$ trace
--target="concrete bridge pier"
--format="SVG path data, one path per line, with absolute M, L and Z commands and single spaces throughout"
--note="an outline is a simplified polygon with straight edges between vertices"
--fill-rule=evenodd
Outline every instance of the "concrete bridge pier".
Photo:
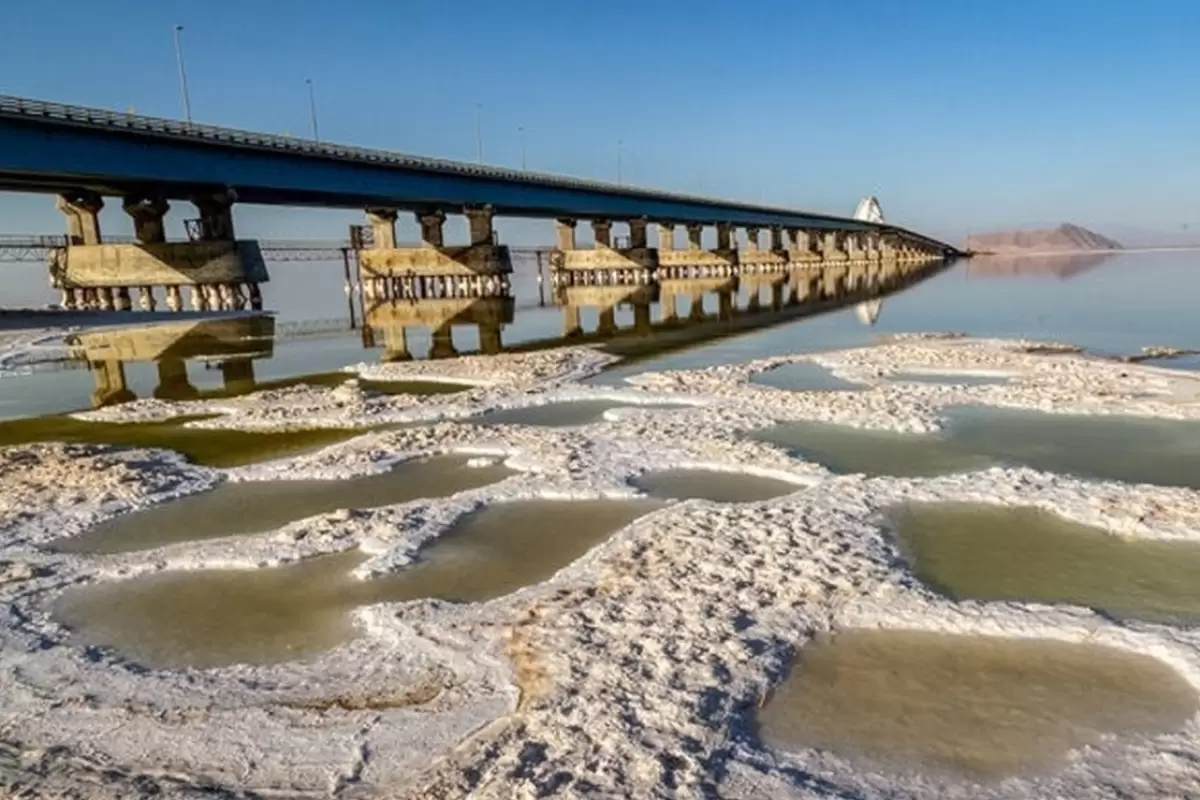
M 591 219 L 594 244 L 593 248 L 579 248 L 576 236 L 577 219 L 561 218 L 556 221 L 556 248 L 550 255 L 551 270 L 571 275 L 564 281 L 567 285 L 618 284 L 643 284 L 649 282 L 658 266 L 658 250 L 648 247 L 647 234 L 647 219 L 639 218 L 625 220 L 629 228 L 628 241 L 614 245 L 612 232 L 613 220 L 605 218 Z
M 463 296 L 480 296 L 497 286 L 506 287 L 512 264 L 509 249 L 497 243 L 493 227 L 494 213 L 490 206 L 469 206 L 461 209 L 468 222 L 469 237 L 467 245 L 446 245 L 444 235 L 445 211 L 438 208 L 420 209 L 414 213 L 421 232 L 421 243 L 416 246 L 402 246 L 398 243 L 395 228 L 400 209 L 375 207 L 365 210 L 371 234 L 368 241 L 356 242 L 356 259 L 364 295 L 368 300 L 382 301 L 401 298 L 445 298 Z
M 828 262 L 843 262 L 848 260 L 848 255 L 846 251 L 845 238 L 845 232 L 836 230 L 824 233 L 823 240 L 823 261 Z
M 771 272 L 785 270 L 789 262 L 787 253 L 783 246 L 782 229 L 773 225 L 770 229 L 770 243 L 767 249 L 761 248 L 761 229 L 757 227 L 746 227 L 747 245 L 738 257 L 741 274 L 752 273 Z
M 738 274 L 739 254 L 732 241 L 732 224 L 719 222 L 716 226 L 716 249 L 705 250 L 702 243 L 704 225 L 697 223 L 686 224 L 687 245 L 685 249 L 674 249 L 674 223 L 659 221 L 660 247 L 658 256 L 660 275 L 668 279 L 689 279 L 705 277 L 730 277 Z
M 808 230 L 796 228 L 786 232 L 789 238 L 788 247 L 789 263 L 794 267 L 801 267 L 815 262 L 819 262 L 821 257 L 816 248 L 817 236 Z
M 139 293 L 138 307 L 146 311 L 157 308 L 156 289 L 163 289 L 168 309 L 181 309 L 180 286 L 192 287 L 194 307 L 206 309 L 237 309 L 245 306 L 243 287 L 248 285 L 250 301 L 255 308 L 262 308 L 258 284 L 268 279 L 266 269 L 257 242 L 235 240 L 233 231 L 232 206 L 235 198 L 232 192 L 198 195 L 193 199 L 201 213 L 196 240 L 185 242 L 166 242 L 164 219 L 170 205 L 159 196 L 126 196 L 121 205 L 133 221 L 136 244 L 106 244 L 102 241 L 98 215 L 105 202 L 98 193 L 83 190 L 61 194 L 56 205 L 66 218 L 68 246 L 53 259 L 52 282 L 61 289 L 64 307 L 128 311 L 133 310 L 132 290 Z

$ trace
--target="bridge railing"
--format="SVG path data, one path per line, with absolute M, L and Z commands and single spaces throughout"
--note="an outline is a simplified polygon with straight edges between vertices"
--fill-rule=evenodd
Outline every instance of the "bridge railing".
M 73 124 L 125 130 L 152 135 L 203 140 L 219 144 L 287 151 L 322 157 L 379 164 L 403 168 L 462 175 L 576 190 L 614 193 L 651 199 L 808 217 L 813 220 L 841 223 L 854 221 L 844 217 L 721 200 L 685 194 L 638 188 L 627 185 L 443 159 L 415 156 L 399 152 L 320 142 L 315 140 L 257 132 L 30 99 L 0 94 L 0 115 L 57 120 Z

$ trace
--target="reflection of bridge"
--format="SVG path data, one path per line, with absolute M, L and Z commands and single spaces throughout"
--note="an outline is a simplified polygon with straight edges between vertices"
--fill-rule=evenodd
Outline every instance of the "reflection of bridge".
M 154 362 L 158 371 L 159 382 L 153 396 L 161 399 L 182 400 L 199 398 L 204 394 L 190 383 L 185 362 L 194 359 L 216 361 L 221 371 L 226 392 L 239 393 L 255 387 L 253 360 L 272 356 L 274 348 L 275 320 L 269 316 L 246 316 L 236 318 L 160 324 L 134 328 L 100 329 L 69 336 L 66 341 L 73 358 L 86 361 L 94 376 L 93 404 L 98 407 L 136 399 L 126 382 L 125 364 L 129 362 Z
M 182 307 L 181 287 L 189 287 L 194 308 L 239 308 L 260 303 L 259 283 L 268 279 L 261 242 L 236 238 L 233 206 L 246 203 L 364 209 L 368 225 L 355 227 L 352 243 L 361 277 L 372 297 L 391 296 L 397 279 L 475 280 L 511 272 L 511 250 L 498 242 L 493 223 L 497 216 L 555 219 L 559 239 L 552 264 L 564 271 L 631 270 L 649 274 L 659 266 L 739 264 L 760 267 L 799 262 L 828 263 L 872 259 L 914 260 L 959 254 L 956 248 L 933 238 L 882 222 L 762 206 L 393 153 L 9 97 L 0 97 L 0 190 L 53 193 L 66 221 L 68 245 L 53 258 L 52 277 L 63 292 L 63 306 L 129 310 L 136 291 L 140 307 L 153 308 L 161 295 L 170 309 Z M 99 215 L 106 197 L 117 197 L 133 222 L 135 242 L 120 242 L 102 236 Z M 164 222 L 172 200 L 195 205 L 199 218 L 187 221 L 188 241 L 168 242 Z M 419 246 L 398 244 L 395 225 L 400 212 L 413 212 L 422 232 Z M 467 219 L 468 241 L 458 245 L 444 241 L 446 214 L 461 214 Z M 579 247 L 574 237 L 577 221 L 590 222 L 594 246 Z M 715 229 L 716 249 L 705 249 L 700 240 L 704 229 Z M 686 228 L 687 248 L 675 250 L 675 231 L 681 225 Z M 658 248 L 648 246 L 647 224 L 658 225 Z M 762 247 L 759 232 L 766 232 L 770 243 Z M 628 231 L 614 238 L 614 224 Z M 734 243 L 738 230 L 746 242 Z
M 382 361 L 410 360 L 409 331 L 415 327 L 430 331 L 429 359 L 458 356 L 452 335 L 456 325 L 476 328 L 480 351 L 487 354 L 585 343 L 604 344 L 614 353 L 630 356 L 695 344 L 852 306 L 869 311 L 862 321 L 872 323 L 883 297 L 946 268 L 943 262 L 920 264 L 845 265 L 820 272 L 797 270 L 784 274 L 677 279 L 640 285 L 567 286 L 556 289 L 554 300 L 562 309 L 562 334 L 533 339 L 514 327 L 506 344 L 502 335 L 516 320 L 513 297 L 503 296 L 387 301 L 369 308 L 364 315 L 363 347 L 382 347 Z M 93 404 L 100 406 L 133 400 L 124 369 L 129 362 L 154 362 L 159 375 L 154 397 L 178 400 L 238 394 L 281 384 L 277 381 L 258 382 L 252 361 L 273 356 L 276 327 L 273 317 L 261 315 L 94 330 L 67 338 L 73 357 L 86 362 L 94 377 Z M 200 390 L 188 380 L 188 360 L 200 360 L 218 367 L 224 380 L 220 390 Z M 587 331 L 582 311 L 595 314 L 595 326 Z M 617 314 L 633 317 L 631 323 L 623 324 Z

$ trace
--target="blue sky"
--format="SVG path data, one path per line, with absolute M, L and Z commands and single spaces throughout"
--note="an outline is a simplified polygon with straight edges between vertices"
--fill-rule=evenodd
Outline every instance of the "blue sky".
M 474 160 L 476 105 L 481 111 L 485 161 L 520 165 L 520 127 L 524 127 L 530 169 L 615 179 L 618 140 L 627 183 L 849 214 L 862 194 L 876 193 L 891 220 L 958 239 L 968 230 L 1068 220 L 1099 227 L 1112 222 L 1168 231 L 1200 226 L 1200 6 L 1195 0 L 742 0 L 611 0 L 601 3 L 543 0 L 380 1 L 170 0 L 60 0 L 0 6 L 0 92 L 168 116 L 181 115 L 171 27 L 182 23 L 194 118 L 198 121 L 293 134 L 308 133 L 307 77 L 315 83 L 322 139 Z M 240 234 L 272 237 L 341 236 L 353 213 L 246 208 L 239 213 Z M 63 226 L 49 198 L 0 194 L 0 232 L 57 232 Z M 113 202 L 105 226 L 129 227 Z

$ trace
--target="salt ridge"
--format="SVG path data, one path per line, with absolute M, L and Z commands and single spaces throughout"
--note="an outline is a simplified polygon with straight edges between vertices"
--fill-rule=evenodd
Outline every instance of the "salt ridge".
M 133 422 L 146 414 L 221 413 L 203 426 L 263 429 L 441 419 L 431 425 L 371 432 L 302 456 L 224 471 L 193 466 L 169 453 L 71 445 L 31 445 L 0 450 L 0 533 L 4 534 L 0 598 L 12 605 L 0 633 L 3 738 L 21 745 L 0 750 L 0 786 L 24 781 L 51 797 L 85 787 L 92 797 L 124 797 L 154 788 L 169 796 L 196 796 L 208 785 L 318 797 L 357 791 L 390 796 L 504 798 L 541 793 L 635 796 L 910 797 L 1179 796 L 1200 782 L 1200 720 L 1171 735 L 1081 751 L 1056 775 L 980 786 L 871 774 L 830 755 L 765 751 L 750 732 L 753 709 L 778 681 L 793 651 L 822 630 L 866 626 L 1093 641 L 1160 657 L 1200 690 L 1200 631 L 1109 619 L 1083 609 L 1020 603 L 952 603 L 924 589 L 907 569 L 881 525 L 884 508 L 907 499 L 1033 505 L 1123 535 L 1190 540 L 1200 539 L 1200 491 L 1073 479 L 1024 469 L 997 469 L 926 479 L 841 477 L 741 435 L 783 420 L 814 419 L 898 431 L 936 431 L 944 407 L 973 403 L 1071 413 L 1130 413 L 1174 419 L 1200 419 L 1195 377 L 1068 354 L 1032 354 L 1030 342 L 914 337 L 871 348 L 632 377 L 620 391 L 576 384 L 610 359 L 588 348 L 462 360 L 359 366 L 362 376 L 390 380 L 490 376 L 469 393 L 419 399 L 373 396 L 355 385 L 326 389 L 300 387 L 214 403 L 136 403 L 79 416 Z M 645 471 L 702 465 L 792 480 L 797 492 L 770 501 L 731 505 L 682 501 L 640 518 L 545 582 L 488 603 L 456 605 L 433 601 L 365 608 L 355 612 L 363 636 L 308 662 L 181 672 L 146 671 L 112 653 L 74 647 L 46 612 L 57 593 L 76 584 L 161 570 L 232 566 L 249 569 L 357 546 L 372 554 L 359 576 L 398 568 L 462 514 L 486 504 L 532 498 L 637 497 L 628 481 Z M 228 481 L 347 477 L 381 471 L 403 459 L 441 451 L 502 458 L 518 475 L 448 498 L 319 515 L 267 533 L 97 558 L 48 552 L 40 546 L 108 517 Z M 569 399 L 604 399 L 630 404 L 583 428 L 482 427 L 458 421 L 477 412 Z M 752 384 L 751 376 L 778 363 L 812 360 L 865 387 L 859 392 L 790 392 Z M 306 706 L 350 691 L 380 699 L 433 686 L 433 699 L 410 706 L 317 711 Z M 913 370 L 1010 374 L 1007 384 L 978 386 L 890 383 L 888 376 Z M 687 401 L 677 409 L 637 408 L 666 399 Z

